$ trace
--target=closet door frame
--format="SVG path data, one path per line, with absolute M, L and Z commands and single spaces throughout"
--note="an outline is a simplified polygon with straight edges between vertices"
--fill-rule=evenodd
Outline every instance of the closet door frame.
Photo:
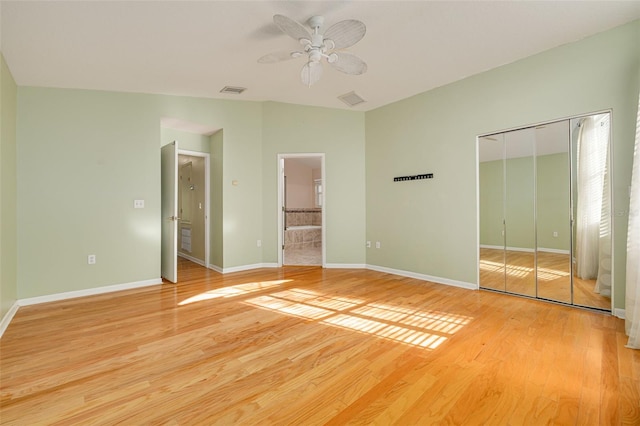
M 573 140 L 572 129 L 570 129 L 567 143 L 569 147 L 569 202 L 570 216 L 568 226 L 570 234 L 569 250 L 571 282 L 570 286 L 571 298 L 570 302 L 561 301 L 539 297 L 538 292 L 538 271 L 537 258 L 535 262 L 535 279 L 536 293 L 534 297 L 506 291 L 506 264 L 504 265 L 505 283 L 505 290 L 499 290 L 485 287 L 481 287 L 480 272 L 482 266 L 481 251 L 481 222 L 480 209 L 481 201 L 480 197 L 481 189 L 480 173 L 481 149 L 481 139 L 494 137 L 510 132 L 543 126 L 564 121 L 571 123 L 571 120 L 580 119 L 603 114 L 609 114 L 609 142 L 607 148 L 608 181 L 605 190 L 608 194 L 610 205 L 609 226 L 611 230 L 611 264 L 615 266 L 615 214 L 613 210 L 615 206 L 613 176 L 614 165 L 613 160 L 613 115 L 612 110 L 608 109 L 535 123 L 482 134 L 476 137 L 476 166 L 477 230 L 477 239 L 478 243 L 477 258 L 478 271 L 477 280 L 479 289 L 493 291 L 555 303 L 592 310 L 613 312 L 615 304 L 615 269 L 611 268 L 611 304 L 606 310 L 601 308 L 574 304 L 574 264 L 575 250 L 573 237 L 575 230 L 574 205 L 574 181 L 573 176 L 575 164 L 572 160 Z M 534 193 L 534 234 L 535 241 L 534 256 L 537 257 L 538 246 L 537 217 L 537 187 Z M 534 146 L 534 185 L 537 185 L 537 163 L 536 146 Z M 507 248 L 506 229 L 503 242 L 505 253 Z M 506 167 L 506 154 L 503 160 L 503 167 Z M 503 196 L 507 197 L 503 186 Z M 505 146 L 504 151 L 506 153 L 506 143 L 503 142 Z M 503 230 L 504 226 L 504 212 L 503 214 Z M 506 207 L 503 202 L 503 211 Z M 506 186 L 506 182 L 502 183 Z

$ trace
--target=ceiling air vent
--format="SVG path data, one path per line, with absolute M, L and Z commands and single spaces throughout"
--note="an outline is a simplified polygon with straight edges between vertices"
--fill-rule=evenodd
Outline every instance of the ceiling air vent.
M 236 94 L 240 94 L 246 90 L 246 88 L 240 87 L 228 86 L 224 86 L 220 91 L 221 93 Z
M 355 106 L 362 103 L 366 102 L 366 101 L 353 91 L 348 93 L 338 96 L 338 100 L 339 99 L 346 104 L 351 107 Z

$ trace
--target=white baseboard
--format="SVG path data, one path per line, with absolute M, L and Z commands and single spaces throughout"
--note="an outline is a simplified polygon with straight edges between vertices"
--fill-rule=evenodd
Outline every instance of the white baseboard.
M 0 338 L 1 338 L 14 316 L 17 312 L 20 306 L 17 300 L 10 308 L 0 321 Z
M 150 286 L 155 285 L 162 284 L 162 279 L 160 278 L 134 282 L 86 289 L 54 294 L 21 299 L 16 302 L 21 306 L 25 306 L 63 300 L 74 298 L 101 294 Z
M 491 249 L 500 250 L 504 250 L 504 246 L 490 245 L 480 244 L 479 247 L 482 248 Z
M 181 257 L 190 261 L 194 263 L 198 264 L 202 266 L 205 266 L 205 262 L 204 261 L 188 255 L 183 253 L 178 252 L 178 257 Z
M 260 263 L 258 264 L 244 265 L 233 267 L 226 268 L 222 268 L 221 273 L 225 274 L 228 273 L 238 272 L 262 268 L 277 268 L 279 264 L 275 263 Z
M 558 254 L 562 254 L 569 255 L 570 253 L 570 251 L 569 250 L 559 249 L 550 248 L 538 247 L 537 251 L 544 252 Z
M 625 319 L 625 309 L 614 308 L 613 315 L 621 319 Z
M 366 265 L 366 268 L 372 270 L 416 279 L 441 284 L 462 288 L 472 290 L 478 290 L 478 286 L 475 284 L 454 280 L 417 273 L 409 271 L 400 270 L 374 265 Z
M 533 253 L 535 250 L 532 248 L 514 247 L 506 246 L 484 245 L 482 244 L 478 247 L 482 248 L 498 250 L 503 250 L 521 252 L 526 252 Z
M 218 265 L 211 264 L 207 264 L 207 268 L 215 271 L 222 274 L 223 273 L 223 269 L 217 266 Z
M 326 263 L 324 267 L 328 269 L 366 269 L 366 264 L 352 264 L 332 263 Z

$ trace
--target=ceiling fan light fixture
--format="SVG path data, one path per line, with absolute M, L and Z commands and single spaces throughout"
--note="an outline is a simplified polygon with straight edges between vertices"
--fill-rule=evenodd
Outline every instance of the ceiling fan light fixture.
M 310 61 L 304 65 L 301 71 L 301 81 L 305 86 L 310 87 L 314 84 L 319 81 L 323 71 L 322 64 L 318 62 Z

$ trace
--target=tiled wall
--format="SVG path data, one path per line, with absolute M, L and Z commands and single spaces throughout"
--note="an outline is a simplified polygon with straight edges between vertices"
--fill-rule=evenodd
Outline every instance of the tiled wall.
M 322 209 L 308 209 L 288 209 L 285 211 L 286 217 L 286 223 L 287 227 L 296 226 L 318 226 L 318 228 L 312 229 L 285 229 L 285 249 L 298 249 L 316 247 L 322 247 Z
M 318 228 L 308 229 L 290 229 L 285 231 L 285 250 L 290 249 L 298 249 L 316 247 L 322 247 L 322 230 L 319 226 Z
M 309 208 L 305 209 L 286 209 L 285 213 L 286 217 L 286 227 L 293 226 L 311 225 L 322 226 L 322 210 L 319 208 Z

